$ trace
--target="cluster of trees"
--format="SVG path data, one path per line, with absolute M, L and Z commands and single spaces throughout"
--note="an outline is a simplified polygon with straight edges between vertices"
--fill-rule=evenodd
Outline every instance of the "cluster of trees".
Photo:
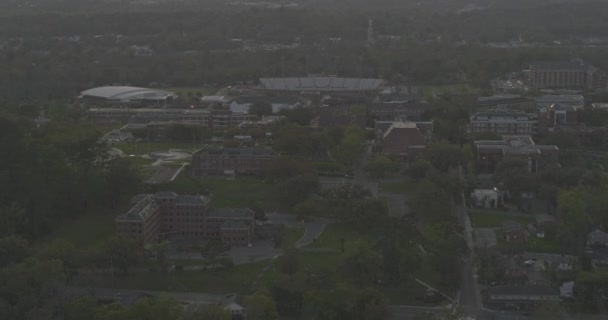
M 94 127 L 84 123 L 76 124 L 60 121 L 54 122 L 45 128 L 35 128 L 32 122 L 2 113 L 0 117 L 0 148 L 7 151 L 0 161 L 0 218 L 3 222 L 0 231 L 0 237 L 19 235 L 28 238 L 35 238 L 43 235 L 63 219 L 70 218 L 92 210 L 115 207 L 123 196 L 137 192 L 139 188 L 139 177 L 136 171 L 132 169 L 126 160 L 109 158 L 106 147 L 98 141 L 101 135 Z

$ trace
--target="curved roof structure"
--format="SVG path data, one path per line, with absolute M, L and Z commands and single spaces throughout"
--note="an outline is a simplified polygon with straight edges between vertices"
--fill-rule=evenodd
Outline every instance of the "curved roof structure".
M 260 81 L 264 89 L 280 91 L 329 91 L 334 92 L 338 91 L 342 92 L 347 91 L 373 91 L 378 90 L 383 83 L 382 79 L 348 78 L 330 77 L 303 77 L 299 78 L 261 78 Z
M 104 99 L 110 101 L 115 101 L 126 102 L 138 100 L 164 100 L 170 97 L 174 97 L 176 95 L 168 91 L 136 87 L 124 86 L 106 86 L 104 87 L 98 87 L 81 92 L 81 98 L 89 98 Z

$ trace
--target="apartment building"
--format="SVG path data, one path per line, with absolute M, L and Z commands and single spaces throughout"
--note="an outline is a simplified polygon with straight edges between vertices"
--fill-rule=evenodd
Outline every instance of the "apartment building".
M 208 147 L 199 150 L 194 153 L 192 157 L 192 171 L 194 176 L 218 175 L 229 174 L 255 174 L 264 171 L 271 162 L 278 157 L 272 150 L 263 148 L 230 148 Z
M 589 90 L 605 89 L 606 85 L 605 75 L 592 65 L 580 60 L 574 61 L 544 61 L 531 63 L 529 70 L 529 84 L 532 89 L 555 88 L 575 88 Z
M 474 134 L 477 133 L 491 133 L 513 135 L 529 135 L 535 133 L 537 129 L 538 121 L 535 116 L 521 112 L 479 112 L 470 117 L 470 132 Z

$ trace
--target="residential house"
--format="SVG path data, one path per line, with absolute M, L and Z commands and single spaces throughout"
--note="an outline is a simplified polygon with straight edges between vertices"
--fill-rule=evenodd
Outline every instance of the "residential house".
M 571 282 L 564 282 L 560 288 L 560 295 L 562 298 L 566 298 L 569 299 L 574 297 L 574 281 L 569 281 Z
M 501 140 L 478 140 L 474 141 L 477 167 L 480 171 L 487 172 L 493 172 L 497 164 L 505 158 L 516 158 L 524 160 L 528 163 L 528 170 L 531 172 L 536 172 L 541 168 L 549 163 L 556 163 L 558 156 L 558 147 L 554 145 L 537 145 L 529 135 L 503 135 Z
M 605 231 L 598 229 L 593 230 L 595 231 L 590 232 L 587 236 L 587 245 L 590 246 L 604 246 L 604 247 L 608 246 L 608 235 Z
M 504 203 L 504 192 L 495 188 L 493 189 L 475 189 L 471 194 L 475 206 L 485 208 L 496 208 L 501 207 Z
M 195 152 L 192 156 L 192 171 L 194 176 L 218 175 L 231 174 L 257 174 L 263 172 L 271 162 L 278 157 L 272 150 L 263 148 L 229 148 L 207 147 Z
M 388 129 L 382 137 L 382 153 L 389 156 L 394 157 L 402 161 L 411 161 L 415 159 L 418 154 L 426 149 L 427 142 L 425 137 L 414 122 L 394 122 Z
M 526 242 L 527 238 L 527 231 L 520 223 L 515 221 L 509 220 L 502 223 L 503 237 L 506 242 L 512 244 L 522 244 Z

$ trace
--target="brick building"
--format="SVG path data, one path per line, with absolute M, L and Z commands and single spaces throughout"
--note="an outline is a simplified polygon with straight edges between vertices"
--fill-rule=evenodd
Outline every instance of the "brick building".
M 199 195 L 179 195 L 173 192 L 164 191 L 151 195 L 138 195 L 132 199 L 134 206 L 126 213 L 120 215 L 115 219 L 117 234 L 138 239 L 145 246 L 162 239 L 186 238 L 218 239 L 230 244 L 243 245 L 251 242 L 254 234 L 254 213 L 248 209 L 210 209 L 211 201 L 210 197 Z
M 403 161 L 410 161 L 415 159 L 418 154 L 426 149 L 426 138 L 414 122 L 394 122 L 391 125 L 382 136 L 382 153 L 386 155 L 391 156 Z
M 556 162 L 558 159 L 558 147 L 554 145 L 536 145 L 531 137 L 527 135 L 515 136 L 504 135 L 501 140 L 480 140 L 474 141 L 477 169 L 483 172 L 493 172 L 497 164 L 505 158 L 517 158 L 522 159 L 528 162 L 528 170 L 535 173 L 539 168 L 544 166 L 548 163 Z
M 221 175 L 228 173 L 243 174 L 253 174 L 263 172 L 266 168 L 277 156 L 272 150 L 263 148 L 224 148 L 211 147 L 198 150 L 192 156 L 192 170 L 194 176 Z
M 537 129 L 538 121 L 534 116 L 521 112 L 479 112 L 470 117 L 470 129 L 471 133 L 490 133 L 514 135 L 529 135 L 535 133 Z

